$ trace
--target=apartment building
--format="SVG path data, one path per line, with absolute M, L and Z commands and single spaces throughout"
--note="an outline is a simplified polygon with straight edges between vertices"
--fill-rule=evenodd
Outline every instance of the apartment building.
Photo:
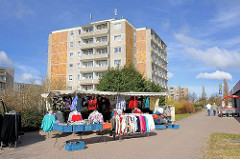
M 14 79 L 14 69 L 7 68 L 3 67 L 0 67 L 0 90 L 13 89 Z
M 74 90 L 78 89 L 83 90 L 90 90 L 95 89 L 96 84 L 98 84 L 98 79 L 105 74 L 108 69 L 114 67 L 132 64 L 146 77 L 151 79 L 157 83 L 162 84 L 163 88 L 167 89 L 167 62 L 166 58 L 167 52 L 162 50 L 166 50 L 166 46 L 152 29 L 136 29 L 127 19 L 110 19 L 101 21 L 93 22 L 89 24 L 78 27 L 54 31 L 49 35 L 48 46 L 48 65 L 47 76 L 50 81 L 51 89 L 57 89 L 55 85 L 60 84 L 64 88 L 70 90 Z M 165 66 L 164 73 L 161 74 L 163 66 Z M 145 32 L 145 38 L 142 32 Z M 157 73 L 154 69 L 159 70 Z M 140 41 L 146 39 L 145 42 Z
M 177 88 L 172 87 L 168 87 L 168 97 L 175 100 L 186 100 L 186 99 L 188 96 L 188 88 L 177 87 Z

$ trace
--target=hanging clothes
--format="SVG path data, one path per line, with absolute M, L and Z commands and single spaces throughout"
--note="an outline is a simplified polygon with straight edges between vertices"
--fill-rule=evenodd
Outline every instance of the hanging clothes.
M 70 108 L 71 111 L 76 110 L 77 103 L 78 99 L 78 96 L 76 94 L 72 102 L 72 104 Z
M 62 97 L 53 97 L 53 109 L 56 110 L 64 110 L 65 109 L 65 105 Z
M 116 109 L 120 109 L 124 111 L 126 110 L 126 105 L 125 98 L 123 97 L 118 97 L 116 105 Z
M 145 108 L 149 108 L 149 97 L 147 97 L 145 101 Z
M 159 107 L 159 98 L 157 98 L 155 99 L 154 110 Z
M 55 120 L 55 115 L 49 114 L 47 115 L 45 115 L 42 121 L 41 128 L 41 130 L 42 128 L 44 132 L 52 132 L 53 128 L 53 125 L 56 119 Z
M 77 101 L 76 109 L 79 113 L 80 112 L 83 110 L 83 98 L 79 97 Z
M 63 98 L 64 99 L 65 107 L 66 109 L 70 109 L 72 103 L 72 99 L 71 96 L 68 96 Z
M 149 132 L 155 129 L 155 124 L 152 115 L 148 114 L 138 114 L 140 115 L 133 114 L 130 114 L 126 115 L 118 115 L 114 116 L 111 120 L 112 126 L 114 126 L 113 129 L 117 135 L 123 135 L 125 134 L 138 132 L 141 133 Z M 114 124 L 113 122 L 114 120 Z
M 136 108 L 134 109 L 133 109 L 132 113 L 142 113 L 142 111 L 140 109 Z
M 134 99 L 133 95 L 130 99 L 129 104 L 129 109 L 134 109 Z
M 155 107 L 155 97 L 150 97 L 149 102 L 150 107 L 148 108 L 152 111 L 153 111 Z
M 66 120 L 65 119 L 62 112 L 60 111 L 59 111 L 55 113 L 56 120 L 60 122 L 61 123 L 62 123 Z
M 88 110 L 94 110 L 98 108 L 97 99 L 98 98 L 94 97 L 93 98 L 89 100 L 88 106 Z

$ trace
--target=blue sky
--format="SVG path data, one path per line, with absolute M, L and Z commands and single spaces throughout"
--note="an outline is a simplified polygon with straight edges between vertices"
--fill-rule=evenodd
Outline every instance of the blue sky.
M 105 0 L 100 1 L 96 0 L 89 1 L 67 0 L 69 1 L 59 0 L 43 0 L 39 1 L 25 0 L 0 0 L 0 66 L 13 67 L 15 70 L 15 82 L 31 82 L 40 83 L 42 77 L 46 77 L 47 63 L 48 34 L 55 30 L 69 28 L 84 25 L 90 23 L 89 14 L 93 13 L 93 21 L 97 21 L 101 20 L 114 18 L 114 8 L 118 8 L 118 18 L 122 15 L 132 23 L 136 28 L 143 27 L 153 28 L 167 45 L 168 59 L 169 80 L 168 85 L 178 87 L 188 87 L 190 92 L 194 92 L 200 95 L 204 84 L 208 96 L 218 92 L 218 86 L 224 78 L 228 79 L 229 87 L 232 88 L 240 79 L 240 35 L 240 1 L 228 0 L 204 0 L 200 1 L 196 0 L 151 0 L 147 1 L 133 0 L 121 0 L 117 1 Z

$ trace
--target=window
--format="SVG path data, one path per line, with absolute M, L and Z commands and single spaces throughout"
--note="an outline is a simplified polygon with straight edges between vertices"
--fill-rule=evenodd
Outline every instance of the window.
M 82 68 L 81 67 L 81 63 L 78 63 L 78 69 Z
M 72 75 L 69 75 L 69 81 L 72 81 Z
M 82 75 L 78 74 L 78 80 L 81 80 L 81 76 Z
M 114 48 L 114 53 L 120 53 L 121 51 L 121 47 L 118 47 Z
M 85 29 L 85 32 L 92 32 L 93 30 L 93 28 L 89 28 Z
M 79 28 L 78 32 L 79 36 L 81 34 L 81 30 Z
M 93 43 L 93 39 L 89 39 L 85 42 L 88 44 L 89 44 Z
M 121 35 L 115 35 L 114 37 L 114 41 L 121 41 Z
M 98 38 L 97 42 L 106 42 L 107 41 L 107 37 L 100 37 L 102 38 Z
M 86 50 L 85 52 L 84 50 L 84 55 L 93 55 L 93 50 Z
M 93 79 L 93 74 L 85 74 L 85 79 Z
M 72 69 L 73 68 L 73 64 L 69 64 L 69 68 Z
M 84 63 L 85 67 L 93 67 L 93 62 L 91 61 L 92 62 L 88 62 Z
M 70 47 L 73 47 L 73 42 L 70 42 Z
M 70 33 L 70 36 L 73 36 L 74 34 L 74 32 L 72 30 Z
M 78 52 L 78 57 L 80 57 L 81 56 L 81 52 Z
M 80 46 L 81 45 L 81 41 L 78 41 L 78 46 Z
M 121 29 L 121 23 L 116 23 L 118 24 L 114 24 L 114 29 Z
M 99 49 L 98 52 L 100 54 L 102 54 L 107 53 L 107 49 Z
M 107 29 L 107 25 L 99 25 L 98 27 L 97 25 L 97 30 L 102 30 Z
M 98 64 L 100 66 L 107 66 L 108 62 L 106 61 L 99 61 Z
M 107 73 L 103 72 L 105 73 L 102 72 L 100 73 L 98 73 L 98 78 L 104 77 L 103 76 Z
M 85 86 L 85 90 L 93 90 L 93 86 L 91 85 L 89 86 Z
M 121 60 L 114 60 L 114 66 L 121 65 Z
M 70 53 L 70 58 L 73 58 L 73 53 Z

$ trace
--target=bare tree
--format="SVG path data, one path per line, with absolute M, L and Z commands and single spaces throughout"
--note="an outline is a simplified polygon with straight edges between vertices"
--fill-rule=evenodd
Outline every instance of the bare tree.
M 229 95 L 229 87 L 226 79 L 224 79 L 224 90 L 223 95 L 224 97 Z M 226 104 L 227 106 L 230 101 L 230 98 L 226 98 L 228 99 L 225 99 Z
M 206 98 L 207 100 L 206 96 L 205 87 L 206 86 L 202 85 L 202 98 L 201 96 L 200 102 L 204 105 L 206 105 Z
M 197 100 L 197 94 L 195 92 L 191 93 L 193 94 L 189 93 L 189 101 L 192 101 L 190 102 L 195 103 Z

